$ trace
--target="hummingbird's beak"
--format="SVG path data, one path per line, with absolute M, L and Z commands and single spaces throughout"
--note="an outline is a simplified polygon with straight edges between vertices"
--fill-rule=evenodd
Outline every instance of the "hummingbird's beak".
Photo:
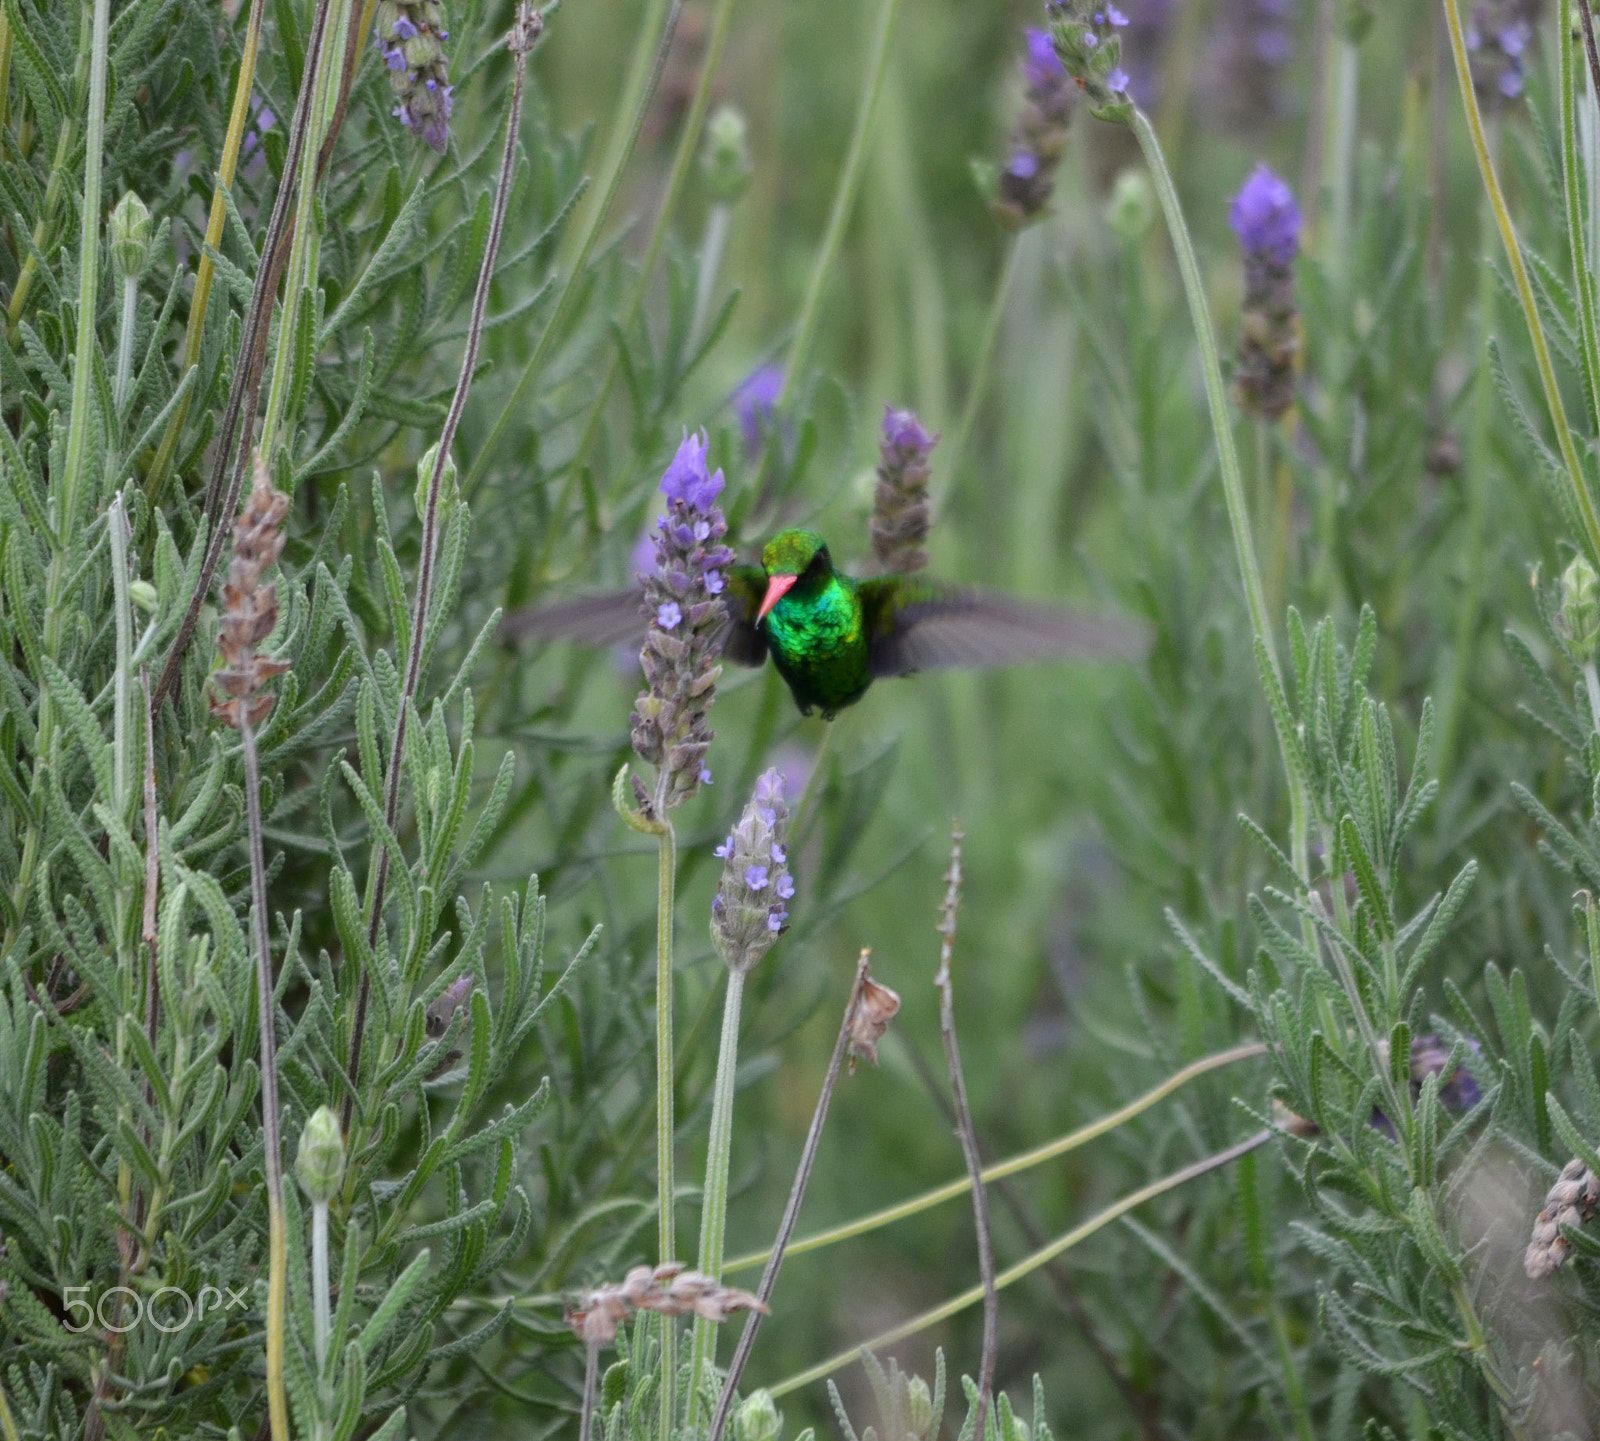
M 798 577 L 792 574 L 787 575 L 780 574 L 770 576 L 767 590 L 756 618 L 756 623 L 759 624 L 782 596 L 794 585 Z

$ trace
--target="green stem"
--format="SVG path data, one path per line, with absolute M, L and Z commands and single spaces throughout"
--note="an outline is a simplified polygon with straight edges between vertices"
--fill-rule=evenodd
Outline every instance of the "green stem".
M 955 432 L 943 458 L 944 479 L 936 498 L 936 509 L 942 511 L 954 487 L 962 461 L 965 457 L 987 389 L 994 356 L 1009 294 L 1017 268 L 1020 234 L 1011 234 L 1006 240 L 1004 257 L 986 318 L 969 390 Z
M 128 276 L 123 279 L 123 299 L 119 330 L 119 340 L 113 390 L 113 407 L 120 421 L 132 380 L 133 344 L 137 310 L 138 284 L 136 277 Z
M 0 11 L 0 157 L 4 152 L 5 134 L 9 121 L 9 81 L 13 43 L 13 35 L 8 12 Z
M 1559 37 L 1558 59 L 1560 78 L 1561 142 L 1564 200 L 1570 251 L 1580 306 L 1580 352 L 1593 421 L 1600 432 L 1600 328 L 1597 324 L 1595 286 L 1585 244 L 1582 189 L 1579 178 L 1579 157 L 1574 76 L 1575 64 L 1570 23 L 1556 26 Z
M 582 475 L 591 445 L 598 432 L 608 400 L 622 365 L 622 345 L 631 333 L 641 311 L 684 182 L 694 162 L 715 75 L 728 32 L 735 0 L 718 0 L 697 86 L 680 135 L 672 166 L 641 265 L 618 326 L 619 344 L 612 348 L 610 361 L 592 405 L 569 469 L 569 478 Z M 557 516 L 566 514 L 564 504 L 555 511 Z M 558 527 L 551 526 L 552 542 Z
M 331 1328 L 331 1309 L 329 1255 L 329 1205 L 327 1201 L 317 1201 L 313 1203 L 312 1226 L 312 1294 L 314 1313 L 314 1347 L 319 1379 L 326 1376 L 326 1364 Z
M 1060 1156 L 1122 1126 L 1201 1075 L 1236 1063 L 1266 1055 L 1269 1047 L 1261 1043 L 1251 1043 L 1201 1058 L 1185 1067 L 1127 1105 L 1067 1135 L 982 1170 L 983 1181 L 988 1185 Z M 792 1256 L 822 1248 L 872 1232 L 970 1192 L 972 1184 L 970 1176 L 964 1175 L 956 1180 L 878 1212 L 789 1243 L 785 1254 Z M 724 1264 L 725 1274 L 764 1266 L 771 1252 L 765 1251 L 738 1256 Z
M 332 119 L 343 63 L 351 0 L 338 0 L 329 14 L 323 40 L 325 53 L 315 67 L 315 90 L 309 115 L 309 128 L 301 159 L 296 215 L 281 304 L 277 347 L 261 435 L 261 447 L 270 464 L 294 378 L 294 362 L 302 324 L 315 326 L 314 314 L 308 304 L 302 316 L 302 298 L 310 296 L 317 278 L 320 248 L 320 231 L 316 225 L 318 154 Z
M 1264 587 L 1252 537 L 1241 472 L 1207 297 L 1180 203 L 1157 138 L 1146 114 L 1136 105 L 1131 107 L 1131 124 L 1145 158 L 1159 198 L 1176 255 L 1201 356 L 1209 410 L 1215 434 L 1224 495 L 1252 629 L 1280 695 L 1285 691 L 1266 608 Z M 1290 800 L 1291 860 L 1303 885 L 1309 886 L 1309 797 L 1295 757 L 1293 738 L 1277 729 Z
M 528 393 L 565 326 L 600 231 L 620 189 L 623 173 L 641 130 L 674 31 L 681 0 L 648 0 L 623 90 L 619 98 L 611 144 L 600 173 L 604 178 L 598 192 L 590 193 L 587 215 L 576 232 L 582 235 L 549 321 L 462 482 L 462 491 L 470 499 L 513 417 L 523 414 Z M 625 127 L 621 122 L 624 117 L 631 117 Z
M 1004 1288 L 1025 1277 L 1141 1204 L 1238 1159 L 1271 1139 L 1273 1131 L 1265 1129 L 1224 1150 L 1159 1179 L 1127 1195 L 997 1276 L 995 1290 Z M 863 1349 L 875 1351 L 941 1322 L 984 1300 L 984 1288 L 980 1284 L 866 1342 L 852 1347 L 768 1389 L 774 1399 L 823 1378 L 858 1359 Z
M 232 185 L 248 119 L 264 9 L 264 0 L 252 0 L 241 54 L 238 74 L 205 236 L 205 246 L 213 250 L 220 247 L 226 214 L 225 193 Z M 206 315 L 215 269 L 209 255 L 202 249 L 187 321 L 179 378 L 187 374 L 199 361 Z M 193 389 L 185 393 L 169 418 L 145 481 L 146 494 L 153 504 L 159 504 L 164 483 L 174 461 L 192 399 Z M 263 255 L 262 265 L 270 260 Z
M 874 115 L 883 89 L 891 52 L 891 42 L 902 0 L 883 0 L 868 66 L 866 85 L 862 94 L 846 159 L 835 189 L 829 220 L 809 281 L 785 367 L 784 382 L 777 403 L 780 409 L 793 393 L 807 364 L 819 319 L 821 295 L 840 248 L 859 185 Z
M 720 1281 L 723 1264 L 740 1016 L 745 974 L 741 969 L 729 968 L 716 1075 L 714 1085 L 706 1173 L 703 1193 L 698 1270 Z M 697 1317 L 693 1325 L 687 1422 L 691 1433 L 699 1427 L 702 1407 L 699 1379 L 708 1361 L 714 1361 L 717 1326 L 709 1320 Z
M 728 202 L 719 200 L 711 205 L 707 218 L 699 257 L 695 305 L 689 333 L 689 342 L 692 347 L 703 332 L 711 294 L 719 268 L 731 223 L 732 207 Z
M 673 935 L 675 900 L 675 832 L 662 806 L 658 806 L 658 902 L 656 995 L 658 1206 L 658 1261 L 663 1264 L 676 1260 L 675 1219 L 675 1078 L 673 1039 L 674 986 Z M 673 1317 L 661 1317 L 660 1437 L 671 1438 L 676 1424 L 676 1331 Z
M 92 379 L 97 349 L 95 329 L 99 276 L 101 188 L 107 83 L 110 0 L 94 0 L 81 38 L 88 41 L 88 54 L 79 56 L 78 71 L 89 70 L 84 189 L 81 215 L 78 310 L 71 411 L 60 487 L 55 510 L 56 534 L 50 538 L 52 554 L 46 578 L 42 646 L 51 659 L 59 659 L 67 610 L 67 588 L 80 559 L 77 544 L 91 417 Z M 12 896 L 19 926 L 38 861 L 40 839 L 38 816 L 43 806 L 41 791 L 55 749 L 56 709 L 52 688 L 45 684 L 40 691 L 30 799 L 35 809 L 29 821 Z M 66 163 L 59 150 L 50 185 L 55 187 Z M 75 123 L 66 122 L 63 131 L 63 144 L 69 130 L 76 134 Z M 16 936 L 14 926 L 3 942 L 8 948 Z M 18 280 L 18 295 L 26 274 Z
M 1600 564 L 1600 519 L 1587 486 L 1573 436 L 1567 420 L 1555 370 L 1520 245 L 1492 161 L 1472 81 L 1458 0 L 1444 0 L 1447 28 L 1469 130 L 1482 181 L 1489 196 L 1527 326 L 1549 413 L 1591 560 Z

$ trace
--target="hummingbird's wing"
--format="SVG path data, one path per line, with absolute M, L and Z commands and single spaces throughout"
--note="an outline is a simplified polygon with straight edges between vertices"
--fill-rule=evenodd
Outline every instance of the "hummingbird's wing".
M 634 589 L 594 594 L 550 605 L 529 607 L 511 613 L 502 620 L 499 633 L 503 640 L 529 636 L 547 639 L 566 638 L 597 646 L 623 645 L 637 648 L 643 644 L 649 625 L 642 608 L 643 590 Z M 764 570 L 758 566 L 736 565 L 727 571 L 723 596 L 731 621 L 723 641 L 723 655 L 741 665 L 760 666 L 768 654 L 765 637 L 756 627 L 755 618 L 767 584 Z
M 922 670 L 956 667 L 988 668 L 1024 661 L 1105 656 L 1139 656 L 1146 644 L 1142 628 L 1132 621 L 974 591 L 918 577 L 888 576 L 861 581 L 859 588 L 869 649 L 869 667 L 874 677 L 898 676 Z

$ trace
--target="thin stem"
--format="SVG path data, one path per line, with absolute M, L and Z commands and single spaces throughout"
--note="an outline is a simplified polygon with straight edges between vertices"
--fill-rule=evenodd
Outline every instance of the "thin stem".
M 985 1168 L 981 1173 L 984 1182 L 993 1183 L 1065 1154 L 1122 1126 L 1201 1075 L 1242 1061 L 1267 1055 L 1269 1048 L 1263 1043 L 1251 1043 L 1201 1058 L 1178 1071 L 1151 1090 L 1116 1111 L 1051 1142 Z M 792 1256 L 819 1249 L 872 1232 L 966 1194 L 973 1185 L 970 1174 L 878 1212 L 790 1243 L 787 1251 Z M 766 1251 L 738 1256 L 725 1264 L 725 1275 L 767 1263 L 772 1253 Z
M 589 450 L 599 430 L 605 407 L 622 365 L 623 348 L 640 314 L 683 184 L 694 162 L 715 75 L 727 36 L 735 0 L 717 0 L 710 34 L 696 89 L 680 135 L 664 192 L 636 279 L 617 326 L 618 343 L 612 348 L 610 361 L 595 397 L 569 468 L 569 478 L 584 478 Z M 559 530 L 552 525 L 552 543 Z M 555 513 L 565 515 L 564 504 Z
M 993 1379 L 997 1347 L 998 1307 L 992 1237 L 986 1189 L 961 1065 L 955 1025 L 953 987 L 950 969 L 957 926 L 962 878 L 962 832 L 957 828 L 952 831 L 951 861 L 946 876 L 946 893 L 938 931 L 942 938 L 935 984 L 940 992 L 940 1020 L 958 1134 L 972 1185 L 972 1196 L 984 1311 L 982 1351 L 972 1435 L 980 1441 L 986 1436 L 984 1425 Z
M 132 380 L 133 347 L 138 297 L 138 282 L 135 276 L 126 276 L 123 280 L 122 309 L 120 319 L 118 348 L 113 390 L 113 405 L 119 419 L 126 403 Z
M 310 125 L 301 159 L 296 214 L 278 325 L 278 341 L 261 434 L 261 447 L 270 464 L 283 425 L 302 324 L 314 324 L 311 314 L 302 315 L 302 299 L 317 277 L 321 235 L 317 225 L 318 153 L 336 98 L 331 89 L 342 72 L 351 0 L 334 0 L 320 41 L 325 52 L 314 65 Z
M 1561 147 L 1564 201 L 1569 246 L 1580 307 L 1580 353 L 1594 424 L 1600 432 L 1600 327 L 1597 327 L 1595 285 L 1587 254 L 1582 209 L 1582 189 L 1579 177 L 1579 140 L 1577 132 L 1574 62 L 1571 24 L 1558 25 L 1558 65 L 1560 76 Z
M 1347 279 L 1353 263 L 1349 245 L 1354 187 L 1354 166 L 1359 90 L 1359 46 L 1342 36 L 1337 42 L 1337 70 L 1333 101 L 1333 142 L 1329 154 L 1332 221 L 1334 234 L 1331 250 L 1343 278 Z
M 1242 1141 L 1134 1191 L 997 1276 L 994 1284 L 999 1291 L 1028 1275 L 1139 1205 L 1234 1161 L 1268 1141 L 1274 1133 L 1265 1128 Z M 862 1350 L 876 1350 L 942 1322 L 984 1299 L 984 1286 L 978 1285 L 866 1342 L 862 1342 L 768 1389 L 775 1399 L 823 1378 L 857 1360 Z
M 94 364 L 98 349 L 95 328 L 99 284 L 104 128 L 107 93 L 110 0 L 94 0 L 90 56 L 89 101 L 85 138 L 85 174 L 81 216 L 77 329 L 73 378 L 72 408 L 63 469 L 61 523 L 63 541 L 69 544 L 78 521 L 92 419 L 91 406 Z
M 656 1005 L 656 1084 L 658 1199 L 658 1261 L 663 1264 L 676 1259 L 675 1222 L 675 1075 L 673 1041 L 674 997 L 673 932 L 675 901 L 675 832 L 663 806 L 657 805 L 658 881 Z M 670 1438 L 676 1423 L 676 1326 L 672 1316 L 661 1316 L 660 1436 Z
M 987 389 L 995 351 L 1011 287 L 1017 270 L 1021 234 L 1012 234 L 1006 238 L 1004 255 L 982 333 L 968 392 L 956 429 L 943 457 L 943 483 L 936 488 L 935 508 L 942 510 L 955 486 L 961 464 L 966 456 Z
M 863 950 L 859 959 L 855 979 L 814 1111 L 786 1206 L 757 1291 L 761 1307 L 751 1310 L 728 1370 L 707 1435 L 707 1441 L 720 1441 L 739 1383 L 752 1350 L 764 1308 L 769 1304 L 796 1223 L 815 1159 L 833 1092 L 849 1045 L 851 1034 L 868 980 L 870 951 Z
M 269 944 L 258 759 L 255 738 L 246 707 L 237 709 L 244 764 L 258 1010 L 260 1069 L 265 1176 L 269 1217 L 268 1298 L 266 1325 L 266 1383 L 272 1441 L 289 1441 L 290 1435 L 284 1376 L 287 1251 L 281 1156 L 281 1139 L 275 1035 L 275 995 Z
M 0 1385 L 0 1437 L 5 1441 L 21 1441 L 21 1437 L 7 1399 L 3 1385 Z M 3 1288 L 0 1288 L 0 1296 L 3 1296 Z
M 593 1415 L 597 1399 L 599 1344 L 591 1341 L 587 1347 L 584 1390 L 581 1415 L 579 1441 L 590 1441 L 592 1428 Z
M 264 10 L 264 0 L 253 0 L 248 17 L 228 126 L 225 135 L 204 243 L 211 251 L 220 247 L 226 215 L 226 191 L 232 187 L 248 118 Z M 199 362 L 206 313 L 214 277 L 214 264 L 203 246 L 196 272 L 195 290 L 191 299 L 180 368 L 180 378 Z M 169 418 L 146 480 L 146 494 L 153 504 L 158 503 L 186 423 L 193 392 L 186 392 Z
M 1492 161 L 1472 81 L 1458 0 L 1444 0 L 1450 42 L 1471 139 L 1483 182 L 1489 197 L 1523 311 L 1552 424 L 1591 560 L 1600 564 L 1600 518 L 1590 495 L 1564 407 L 1552 359 L 1519 243 Z
M 1158 194 L 1177 259 L 1201 356 L 1209 411 L 1216 440 L 1225 501 L 1252 629 L 1280 695 L 1285 691 L 1266 606 L 1264 587 L 1255 550 L 1209 304 L 1178 196 L 1155 133 L 1146 114 L 1134 104 L 1130 120 Z M 1309 851 L 1310 798 L 1295 758 L 1294 739 L 1283 731 L 1275 708 L 1274 717 L 1290 800 L 1291 861 L 1303 886 L 1310 886 Z
M 209 598 L 227 535 L 226 519 L 236 514 L 251 449 L 249 442 L 260 391 L 272 306 L 287 255 L 286 238 L 296 175 L 311 121 L 313 96 L 331 0 L 318 0 L 309 36 L 308 56 L 290 128 L 283 173 L 261 248 L 254 288 L 241 332 L 232 385 L 221 418 L 211 473 L 201 511 L 210 527 L 200 571 L 156 687 L 154 702 L 157 711 L 175 685 L 184 654 L 192 639 L 202 608 Z M 241 416 L 244 420 L 244 435 L 239 435 Z
M 745 971 L 729 967 L 717 1069 L 715 1077 L 702 1208 L 698 1270 L 715 1280 L 720 1280 L 723 1260 L 732 1137 L 732 1117 L 737 1067 L 739 1026 Z M 701 1405 L 700 1377 L 707 1361 L 714 1361 L 717 1327 L 711 1320 L 698 1316 L 693 1325 L 687 1421 L 691 1432 L 699 1427 Z
M 1581 666 L 1591 713 L 1592 727 L 1600 734 L 1600 675 L 1593 660 L 1588 660 Z
M 889 64 L 891 45 L 901 0 L 882 0 L 878 25 L 867 66 L 866 83 L 859 104 L 849 148 L 834 193 L 830 215 L 795 328 L 795 337 L 788 353 L 781 392 L 776 403 L 779 410 L 792 395 L 808 362 L 819 318 L 822 292 L 839 252 L 860 181 L 873 120 Z
M 158 1025 L 160 991 L 157 958 L 157 910 L 159 879 L 159 822 L 157 804 L 157 783 L 154 747 L 154 722 L 148 673 L 141 669 L 141 684 L 144 700 L 145 746 L 144 810 L 146 864 L 141 937 L 148 950 L 145 996 L 145 1016 L 146 1034 L 154 1054 Z M 153 1084 L 146 1078 L 147 1100 L 153 1092 Z
M 9 12 L 0 11 L 0 158 L 4 155 L 5 135 L 9 121 L 9 81 L 14 37 L 11 26 Z M 4 1398 L 0 1397 L 0 1406 Z
M 1201 357 L 1209 410 L 1215 434 L 1225 500 L 1252 629 L 1265 642 L 1274 674 L 1281 678 L 1264 598 L 1264 589 L 1253 540 L 1240 467 L 1207 297 L 1178 197 L 1154 131 L 1146 114 L 1134 105 L 1131 122 L 1160 199 L 1181 274 Z
M 692 348 L 702 334 L 709 307 L 710 296 L 720 265 L 731 223 L 732 206 L 725 201 L 718 200 L 712 203 L 708 214 L 698 262 L 696 300 L 689 335 L 689 343 Z
M 129 770 L 132 741 L 129 688 L 131 684 L 132 652 L 132 622 L 128 578 L 128 553 L 129 525 L 121 492 L 112 501 L 108 514 L 108 534 L 112 565 L 113 598 L 115 617 L 116 661 L 113 680 L 113 810 L 119 821 L 126 821 L 129 795 Z
M 402 758 L 410 707 L 419 687 L 433 588 L 442 482 L 476 368 L 493 277 L 511 190 L 525 86 L 527 57 L 543 31 L 542 17 L 523 0 L 516 24 L 506 38 L 514 68 L 505 139 L 489 231 L 474 294 L 461 370 L 434 454 L 423 512 L 418 574 L 404 678 L 391 739 L 385 797 L 385 820 L 392 830 L 398 814 L 403 765 Z M 359 982 L 347 1076 L 351 1083 L 343 1104 L 341 1130 L 349 1135 L 359 1075 L 371 976 L 363 972 Z M 375 944 L 383 923 L 385 891 L 390 861 L 388 847 L 379 845 L 367 922 L 369 942 Z
M 639 26 L 637 42 L 615 115 L 631 117 L 626 128 L 616 127 L 601 173 L 605 177 L 596 197 L 591 195 L 589 212 L 580 230 L 582 237 L 549 319 L 516 383 L 489 432 L 463 482 L 464 494 L 473 495 L 512 418 L 523 414 L 528 393 L 562 333 L 569 314 L 578 296 L 591 252 L 620 189 L 624 171 L 635 146 L 675 33 L 682 0 L 648 0 L 648 8 Z M 651 37 L 660 34 L 652 49 Z
M 792 847 L 798 853 L 808 839 L 813 816 L 827 783 L 827 771 L 841 721 L 837 719 L 825 721 L 822 739 L 815 754 L 810 775 L 794 814 L 790 829 Z
M 318 1376 L 324 1376 L 331 1328 L 331 1287 L 329 1269 L 329 1203 L 324 1200 L 314 1202 L 312 1218 L 312 1288 L 315 1352 Z

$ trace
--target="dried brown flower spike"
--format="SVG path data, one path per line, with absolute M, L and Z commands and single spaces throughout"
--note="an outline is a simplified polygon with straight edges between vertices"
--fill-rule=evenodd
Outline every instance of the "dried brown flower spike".
M 261 585 L 262 573 L 277 561 L 284 543 L 282 527 L 289 505 L 288 497 L 275 489 L 259 449 L 254 456 L 253 484 L 244 509 L 235 526 L 233 552 L 228 578 L 223 587 L 224 612 L 217 645 L 224 664 L 212 677 L 223 698 L 211 697 L 212 712 L 237 730 L 246 721 L 253 730 L 270 711 L 276 697 L 260 690 L 265 682 L 288 668 L 288 663 L 256 652 L 257 645 L 271 634 L 278 617 L 276 584 Z
M 752 1293 L 725 1286 L 705 1274 L 685 1269 L 682 1262 L 667 1262 L 655 1267 L 639 1266 L 630 1270 L 621 1284 L 606 1283 L 580 1296 L 579 1305 L 568 1312 L 568 1322 L 579 1337 L 590 1345 L 611 1345 L 621 1324 L 636 1310 L 647 1310 L 668 1316 L 695 1315 L 719 1324 L 736 1312 L 753 1310 L 765 1313 L 768 1308 Z
M 1524 1270 L 1531 1279 L 1540 1279 L 1551 1274 L 1565 1264 L 1572 1251 L 1571 1243 L 1560 1233 L 1562 1224 L 1580 1226 L 1591 1220 L 1600 1204 L 1600 1179 L 1575 1157 L 1565 1165 L 1558 1179 L 1547 1194 L 1545 1208 L 1538 1214 L 1524 1258 Z

